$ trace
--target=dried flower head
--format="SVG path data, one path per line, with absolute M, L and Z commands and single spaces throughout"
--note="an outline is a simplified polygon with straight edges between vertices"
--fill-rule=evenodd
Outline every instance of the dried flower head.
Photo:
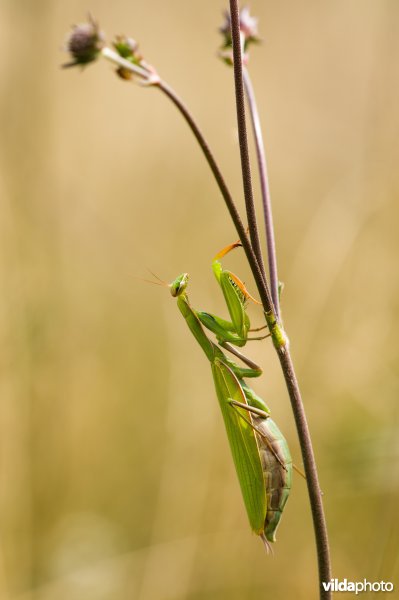
M 72 57 L 73 61 L 62 66 L 64 67 L 70 67 L 78 65 L 85 65 L 96 60 L 105 43 L 105 36 L 99 29 L 98 24 L 90 14 L 87 22 L 73 26 L 72 31 L 68 37 L 66 46 Z

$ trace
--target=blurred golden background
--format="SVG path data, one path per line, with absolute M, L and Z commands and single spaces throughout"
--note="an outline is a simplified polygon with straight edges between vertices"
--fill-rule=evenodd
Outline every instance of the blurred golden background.
M 315 548 L 305 482 L 297 477 L 280 527 L 274 557 L 266 556 L 261 544 L 250 532 L 220 417 L 209 367 L 166 290 L 142 283 L 148 266 L 166 281 L 189 270 L 192 305 L 224 315 L 224 302 L 209 267 L 213 254 L 236 237 L 221 198 L 196 143 L 174 107 L 158 92 L 121 81 L 104 61 L 84 69 L 60 70 L 69 57 L 61 51 L 68 27 L 92 11 L 107 34 L 124 33 L 137 39 L 146 58 L 182 96 L 198 119 L 242 208 L 232 72 L 216 58 L 223 2 L 68 0 L 1 0 L 0 5 L 1 133 L 0 174 L 1 279 L 0 314 L 1 347 L 0 600 L 135 600 L 308 599 L 317 598 Z M 263 44 L 253 49 L 250 66 L 265 131 L 281 278 L 285 283 L 283 309 L 313 437 L 328 521 L 335 578 L 398 581 L 398 358 L 396 338 L 398 320 L 399 62 L 399 4 L 393 0 L 356 0 L 277 2 L 253 0 L 250 10 L 259 17 Z M 247 350 L 263 364 L 265 376 L 255 384 L 287 437 L 296 463 L 302 464 L 294 424 L 280 369 L 269 342 Z M 225 260 L 254 289 L 240 251 Z M 256 307 L 251 312 L 254 324 L 262 319 Z

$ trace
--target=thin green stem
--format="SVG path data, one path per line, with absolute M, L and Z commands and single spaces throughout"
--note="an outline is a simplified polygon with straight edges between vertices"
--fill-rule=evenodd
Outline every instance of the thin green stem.
M 252 188 L 251 173 L 246 125 L 245 104 L 244 89 L 242 75 L 242 53 L 241 44 L 240 21 L 238 3 L 230 1 L 231 23 L 232 30 L 233 50 L 233 58 L 236 106 L 241 163 L 243 185 L 249 231 L 251 242 L 253 248 L 265 282 L 266 280 L 263 258 L 260 243 Z
M 276 251 L 271 200 L 266 158 L 261 125 L 256 99 L 248 69 L 243 67 L 243 81 L 251 119 L 256 151 L 261 191 L 266 237 L 269 274 L 271 293 L 277 317 L 280 317 L 279 294 L 279 288 Z

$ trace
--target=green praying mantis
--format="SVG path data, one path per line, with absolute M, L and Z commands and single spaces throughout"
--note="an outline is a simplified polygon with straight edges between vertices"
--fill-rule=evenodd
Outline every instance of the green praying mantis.
M 228 246 L 216 255 L 212 264 L 213 272 L 223 292 L 231 322 L 206 312 L 194 310 L 189 301 L 187 291 L 189 275 L 185 272 L 168 285 L 172 296 L 177 299 L 178 307 L 190 330 L 210 362 L 215 388 L 222 414 L 246 510 L 252 530 L 261 537 L 268 551 L 271 543 L 276 541 L 276 533 L 291 487 L 293 465 L 287 442 L 275 423 L 270 417 L 270 410 L 264 402 L 245 382 L 244 378 L 259 377 L 262 373 L 260 367 L 234 347 L 243 347 L 248 341 L 263 339 L 268 336 L 249 337 L 250 331 L 259 331 L 265 327 L 250 330 L 250 322 L 246 309 L 248 299 L 254 300 L 241 280 L 231 272 L 223 269 L 219 259 L 241 244 L 237 242 Z M 240 359 L 246 366 L 242 368 L 226 355 L 221 348 L 228 351 Z M 216 335 L 218 346 L 205 333 L 204 327 Z

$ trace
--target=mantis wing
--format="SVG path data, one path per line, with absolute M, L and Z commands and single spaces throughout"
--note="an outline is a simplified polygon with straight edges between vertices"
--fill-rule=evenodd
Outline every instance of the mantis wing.
M 264 531 L 267 506 L 267 502 L 263 472 L 255 431 L 245 419 L 248 419 L 248 411 L 241 409 L 234 410 L 230 402 L 234 400 L 243 404 L 248 404 L 242 388 L 237 378 L 229 367 L 224 363 L 217 359 L 212 364 L 212 370 L 215 386 L 225 425 L 236 470 L 251 527 L 256 534 L 261 535 Z M 245 418 L 241 418 L 239 411 Z

